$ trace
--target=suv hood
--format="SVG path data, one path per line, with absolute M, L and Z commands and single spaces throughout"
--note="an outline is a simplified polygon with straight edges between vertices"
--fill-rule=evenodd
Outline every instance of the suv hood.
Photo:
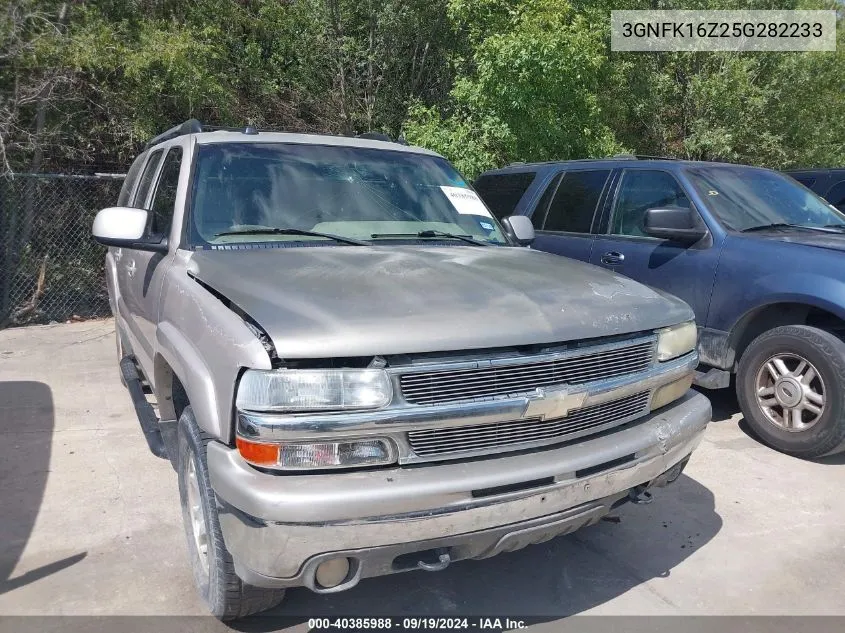
M 796 231 L 780 230 L 775 229 L 770 232 L 761 232 L 753 235 L 745 234 L 741 237 L 745 239 L 760 239 L 768 241 L 778 241 L 834 250 L 845 251 L 845 234 L 841 234 L 832 232 L 813 232 L 800 230 Z
M 686 303 L 604 269 L 554 255 L 517 247 L 427 246 L 390 246 L 332 246 L 198 251 L 192 255 L 188 272 L 230 300 L 255 320 L 270 336 L 280 358 L 327 358 L 459 350 L 560 342 L 654 329 L 694 318 Z

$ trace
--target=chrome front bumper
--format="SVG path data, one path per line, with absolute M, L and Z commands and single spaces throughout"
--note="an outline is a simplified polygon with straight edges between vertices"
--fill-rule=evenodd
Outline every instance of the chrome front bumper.
M 590 437 L 556 448 L 466 462 L 316 475 L 271 475 L 251 468 L 234 449 L 218 443 L 208 444 L 208 464 L 212 487 L 217 495 L 224 540 L 235 561 L 237 571 L 250 584 L 279 587 L 304 585 L 315 589 L 314 571 L 321 560 L 342 556 L 353 559 L 352 573 L 334 592 L 354 586 L 360 578 L 411 569 L 415 553 L 446 547 L 452 560 L 485 557 L 572 530 L 597 520 L 635 487 L 650 484 L 689 456 L 699 442 L 712 413 L 707 398 L 691 391 L 681 399 L 623 429 Z

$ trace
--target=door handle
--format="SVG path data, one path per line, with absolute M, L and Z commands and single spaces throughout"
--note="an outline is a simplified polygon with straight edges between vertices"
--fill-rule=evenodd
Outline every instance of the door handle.
M 614 251 L 610 251 L 601 256 L 601 263 L 608 265 L 615 265 L 622 264 L 625 258 L 623 253 L 618 252 Z

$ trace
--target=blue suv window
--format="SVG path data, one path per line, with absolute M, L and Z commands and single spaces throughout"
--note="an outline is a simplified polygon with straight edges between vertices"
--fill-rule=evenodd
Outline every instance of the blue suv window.
M 646 211 L 655 208 L 677 207 L 691 208 L 691 203 L 681 187 L 672 175 L 667 172 L 656 170 L 626 170 L 623 174 L 612 217 L 610 233 L 619 235 L 646 236 L 642 226 Z
M 496 218 L 501 219 L 513 214 L 515 208 L 535 178 L 536 171 L 501 174 L 493 174 L 482 176 L 473 183 L 473 187 L 491 210 Z
M 826 200 L 841 210 L 845 210 L 845 181 L 840 181 L 829 190 L 825 196 Z
M 584 233 L 589 233 L 597 206 L 609 176 L 611 170 L 587 170 L 583 171 L 567 171 L 563 177 L 545 216 L 542 226 L 542 230 L 551 231 Z

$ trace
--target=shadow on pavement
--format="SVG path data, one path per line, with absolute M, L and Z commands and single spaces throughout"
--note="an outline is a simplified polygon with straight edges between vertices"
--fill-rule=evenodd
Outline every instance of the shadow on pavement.
M 712 491 L 683 474 L 673 485 L 655 491 L 653 504 L 645 506 L 626 505 L 615 512 L 620 522 L 605 521 L 570 535 L 486 560 L 458 562 L 444 571 L 435 573 L 411 572 L 364 580 L 356 588 L 337 594 L 319 595 L 302 588 L 290 589 L 284 602 L 268 614 L 233 623 L 231 627 L 243 631 L 267 631 L 287 627 L 294 621 L 306 622 L 309 617 L 433 615 L 446 616 L 529 616 L 550 620 L 580 613 L 604 603 L 651 579 L 668 577 L 674 568 L 712 539 L 721 530 L 722 520 L 716 512 Z M 652 595 L 660 592 L 660 584 L 651 586 Z M 672 603 L 658 596 L 657 601 Z
M 16 578 L 10 578 L 32 532 L 43 498 L 50 467 L 51 448 L 54 425 L 54 408 L 51 390 L 45 383 L 31 381 L 0 381 L 0 503 L 0 588 L 0 594 L 8 592 L 74 564 L 86 556 L 84 552 L 29 571 Z
M 740 409 L 736 395 L 735 389 L 732 387 L 721 389 L 696 389 L 710 400 L 713 410 L 713 415 L 712 419 L 717 422 L 728 420 L 735 414 L 740 413 Z
M 713 410 L 713 420 L 717 423 L 730 420 L 733 415 L 741 413 L 734 387 L 725 389 L 713 390 L 698 390 L 710 399 Z M 836 454 L 807 460 L 815 463 L 829 465 L 845 465 L 845 451 Z M 754 441 L 765 446 L 744 418 L 740 417 L 738 427 L 744 434 Z

